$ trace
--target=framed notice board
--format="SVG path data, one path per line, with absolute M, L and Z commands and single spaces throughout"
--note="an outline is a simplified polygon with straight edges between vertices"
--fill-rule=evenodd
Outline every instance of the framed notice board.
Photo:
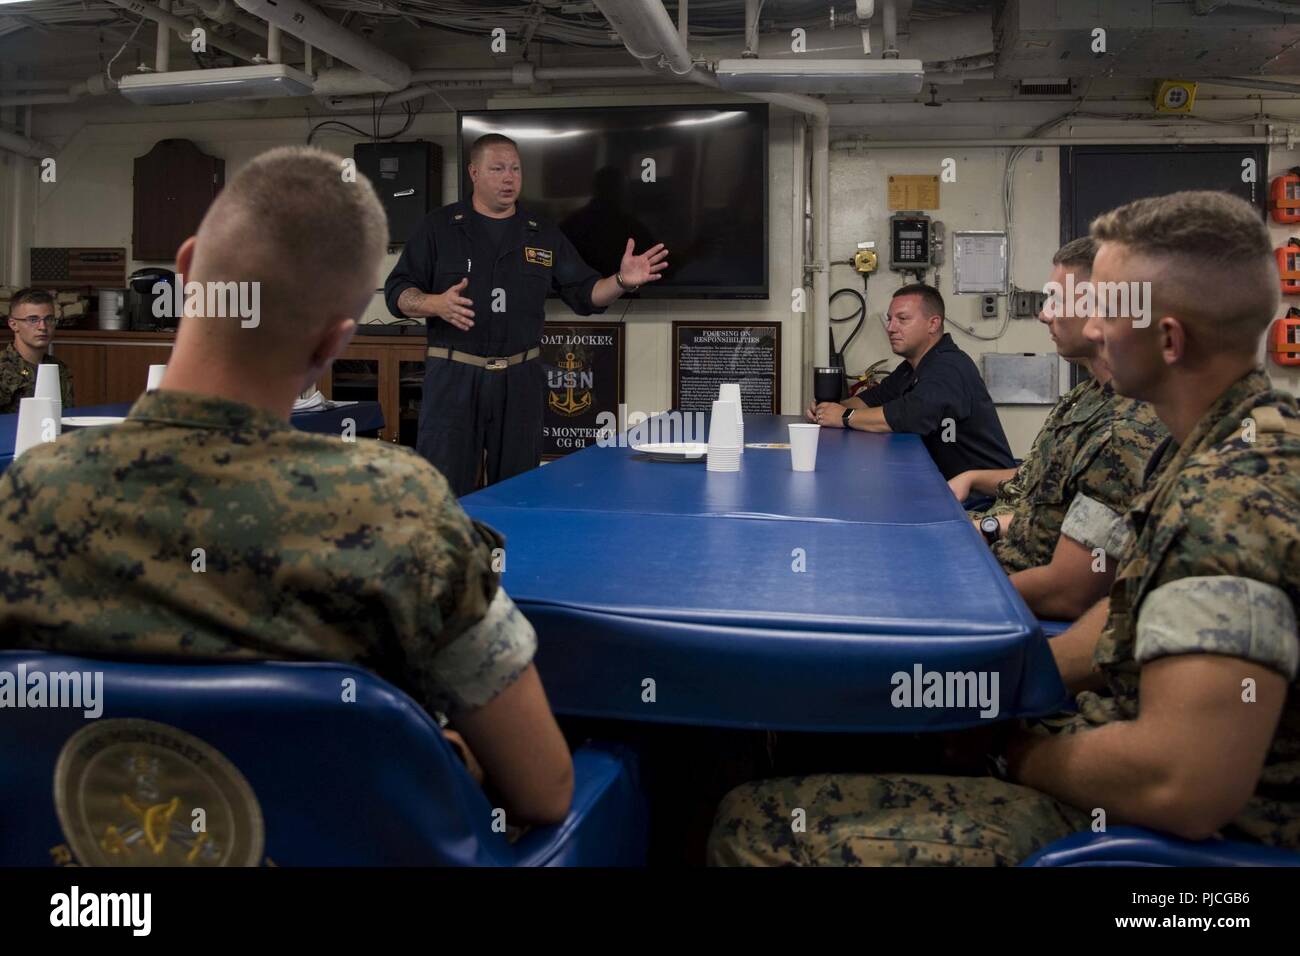
M 747 323 L 743 322 L 675 321 L 672 325 L 673 408 L 682 411 L 710 411 L 722 383 L 739 382 L 741 387 L 743 411 L 752 414 L 779 414 L 781 388 L 780 322 Z
M 543 424 L 543 459 L 551 460 L 581 449 L 595 442 L 599 429 L 596 421 L 602 412 L 609 412 L 618 420 L 619 405 L 624 402 L 625 361 L 624 326 L 620 323 L 585 323 L 563 324 L 546 322 L 543 330 L 540 360 L 547 372 L 547 390 Z

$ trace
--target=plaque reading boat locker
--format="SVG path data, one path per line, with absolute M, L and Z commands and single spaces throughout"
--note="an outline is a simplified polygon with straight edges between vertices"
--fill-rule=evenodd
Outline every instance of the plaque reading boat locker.
M 543 331 L 540 360 L 547 374 L 547 391 L 543 425 L 543 460 L 552 460 L 595 443 L 598 434 L 597 417 L 603 412 L 609 412 L 617 418 L 620 404 L 624 401 L 624 328 L 623 324 L 585 323 L 563 324 L 547 322 Z
M 678 410 L 710 412 L 721 384 L 737 382 L 741 385 L 743 412 L 753 414 L 779 414 L 780 392 L 780 322 L 732 323 L 700 321 L 674 321 L 673 326 L 673 408 Z

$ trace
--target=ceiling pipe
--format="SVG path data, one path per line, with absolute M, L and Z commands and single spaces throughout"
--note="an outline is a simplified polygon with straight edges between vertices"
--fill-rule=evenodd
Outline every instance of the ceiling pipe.
M 268 48 L 267 59 L 269 63 L 280 63 L 282 58 L 281 51 L 281 30 L 276 24 L 268 24 L 267 42 Z
M 758 42 L 758 16 L 760 0 L 745 0 L 744 8 L 745 20 L 745 48 L 741 55 L 745 58 L 753 58 L 759 55 L 756 49 Z
M 52 145 L 26 136 L 0 129 L 0 148 L 27 158 L 39 159 L 55 155 L 56 151 Z
M 200 8 L 209 19 L 222 24 L 231 23 L 242 29 L 267 39 L 269 31 L 269 24 L 243 11 L 231 0 L 190 0 Z M 291 35 L 283 34 L 281 42 L 284 47 L 293 50 L 305 50 L 306 44 Z
M 410 85 L 412 72 L 409 66 L 341 25 L 304 0 L 236 0 L 237 4 L 246 11 L 291 32 L 302 40 L 348 64 L 380 81 L 386 90 L 399 91 Z
M 58 80 L 14 80 L 0 82 L 0 92 L 9 92 L 29 90 L 64 90 L 67 86 L 66 81 Z
M 159 22 L 157 26 L 157 32 L 155 44 L 155 71 L 160 72 L 168 72 L 170 68 L 170 32 L 166 24 Z M 159 11 L 169 13 L 171 9 L 171 0 L 158 0 Z
M 906 34 L 899 37 L 900 57 L 925 61 L 940 61 L 995 53 L 996 43 L 990 12 L 985 11 L 911 23 Z M 806 29 L 806 53 L 793 53 L 789 32 L 773 31 L 757 34 L 752 51 L 761 58 L 797 59 L 802 57 L 859 60 L 863 58 L 862 28 L 855 26 L 824 27 L 818 26 Z M 712 60 L 736 55 L 734 40 L 697 35 L 692 45 L 696 57 Z M 871 32 L 872 49 L 883 49 L 885 41 L 884 32 L 879 18 L 863 27 Z
M 108 2 L 137 15 L 142 15 L 177 32 L 187 40 L 192 34 L 194 25 L 171 13 L 160 9 L 157 5 L 139 0 L 108 0 Z M 237 42 L 224 38 L 208 28 L 207 33 L 207 42 L 209 46 L 222 50 L 238 58 L 251 62 L 258 62 L 259 54 Z
M 717 83 L 712 75 L 697 69 L 677 30 L 662 3 L 657 0 L 595 0 L 596 5 L 622 40 L 628 51 L 648 68 L 654 70 L 665 68 L 675 76 L 716 87 Z
M 14 107 L 44 105 L 58 105 L 76 102 L 81 97 L 68 93 L 41 93 L 35 94 L 8 96 L 0 96 L 0 107 Z
M 1198 0 L 1197 13 L 1209 13 L 1221 6 L 1242 7 L 1296 16 L 1300 16 L 1300 6 L 1279 0 L 1219 0 L 1219 2 L 1207 3 Z
M 968 147 L 1061 146 L 1088 145 L 1182 145 L 1186 144 L 1229 145 L 1254 145 L 1261 144 L 1287 146 L 1289 141 L 1287 135 L 1281 132 L 1255 136 L 1186 136 L 1144 137 L 1123 135 L 1082 137 L 1006 137 L 971 139 L 938 138 L 931 140 L 873 140 L 861 135 L 837 140 L 830 145 L 832 150 L 910 149 Z
M 58 105 L 71 103 L 88 94 L 95 95 L 102 95 L 116 88 L 116 84 L 109 81 L 105 75 L 101 73 L 93 75 L 86 80 L 70 85 L 60 82 L 57 88 L 61 92 L 21 94 L 0 98 L 0 106 L 14 107 L 44 105 Z M 49 84 L 43 84 L 47 89 Z
M 395 96 L 411 99 L 437 88 L 437 84 L 470 82 L 508 86 L 530 86 L 535 81 L 575 81 L 579 82 L 618 79 L 646 79 L 667 78 L 656 74 L 649 74 L 641 67 L 534 67 L 527 63 L 519 63 L 509 68 L 440 68 L 412 71 L 411 80 L 414 85 L 388 98 L 388 103 L 400 102 Z M 331 70 L 322 70 L 316 78 L 314 93 L 320 97 L 365 96 L 388 91 L 371 76 L 356 70 L 336 68 Z M 421 87 L 422 91 L 410 97 L 404 94 Z M 346 105 L 359 107 L 362 101 L 354 100 Z
M 895 0 L 883 0 L 882 15 L 882 29 L 884 44 L 881 55 L 883 59 L 899 59 L 899 52 L 897 44 L 897 13 Z
M 1300 95 L 1300 84 L 1265 79 L 1245 78 L 1210 78 L 1199 82 L 1214 85 L 1290 93 L 1294 95 Z M 1300 15 L 1300 7 L 1296 12 Z
M 678 32 L 683 45 L 689 47 L 689 0 L 678 0 Z

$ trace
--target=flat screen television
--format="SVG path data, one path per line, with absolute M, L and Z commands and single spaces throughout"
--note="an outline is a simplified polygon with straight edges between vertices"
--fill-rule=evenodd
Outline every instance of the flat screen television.
M 479 136 L 496 131 L 518 143 L 523 170 L 520 205 L 557 223 L 584 259 L 603 276 L 616 272 L 628 237 L 633 238 L 638 252 L 659 241 L 669 248 L 669 266 L 661 279 L 642 288 L 640 295 L 649 298 L 768 298 L 767 214 L 767 105 L 715 105 L 480 111 L 458 113 L 460 196 L 468 199 L 472 190 L 467 168 L 470 146 Z

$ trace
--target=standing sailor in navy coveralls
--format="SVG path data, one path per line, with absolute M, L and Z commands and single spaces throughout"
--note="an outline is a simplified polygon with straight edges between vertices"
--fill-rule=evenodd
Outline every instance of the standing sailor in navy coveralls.
M 546 295 L 553 288 L 577 315 L 598 313 L 625 293 L 658 278 L 667 265 L 668 252 L 660 243 L 635 256 L 629 239 L 617 274 L 602 278 L 588 266 L 556 225 L 516 208 L 523 176 L 515 142 L 501 134 L 487 134 L 472 144 L 468 169 L 473 185 L 472 201 L 452 203 L 430 214 L 411 237 L 385 285 L 385 300 L 392 315 L 426 318 L 428 350 L 417 445 L 419 452 L 444 474 L 457 496 L 474 490 L 482 463 L 488 485 L 538 466 L 541 454 L 546 374 L 539 357 Z

